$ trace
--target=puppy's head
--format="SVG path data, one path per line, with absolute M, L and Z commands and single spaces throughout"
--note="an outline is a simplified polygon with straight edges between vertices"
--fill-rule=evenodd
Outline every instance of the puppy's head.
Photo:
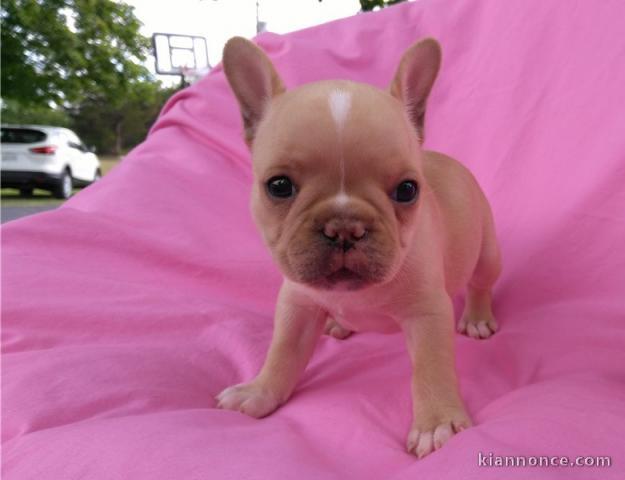
M 252 214 L 283 273 L 291 280 L 318 289 L 358 289 L 388 281 L 396 275 L 405 259 L 412 239 L 418 231 L 420 205 L 424 200 L 419 194 L 424 182 L 421 164 L 421 147 L 426 100 L 438 71 L 441 56 L 439 44 L 433 39 L 420 40 L 404 53 L 388 92 L 367 85 L 345 81 L 326 81 L 309 84 L 287 91 L 267 56 L 253 43 L 242 38 L 233 38 L 226 45 L 223 58 L 224 71 L 241 108 L 246 140 L 252 151 L 255 180 L 252 197 Z

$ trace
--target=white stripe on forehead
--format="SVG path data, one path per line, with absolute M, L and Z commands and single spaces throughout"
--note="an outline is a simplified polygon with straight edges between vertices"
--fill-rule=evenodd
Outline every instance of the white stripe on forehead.
M 336 89 L 330 92 L 329 97 L 329 104 L 332 116 L 339 131 L 341 131 L 344 124 L 345 124 L 351 104 L 351 93 L 343 90 Z
M 336 196 L 334 200 L 335 204 L 339 207 L 344 207 L 348 204 L 350 199 L 349 198 L 347 194 L 341 188 L 341 192 L 337 195 Z
M 346 195 L 344 194 L 345 182 L 345 167 L 342 149 L 342 131 L 346 121 L 351 105 L 351 93 L 340 89 L 335 89 L 330 92 L 328 99 L 331 112 L 334 121 L 336 125 L 339 139 L 340 159 L 339 167 L 340 169 L 340 188 L 339 203 L 342 205 L 346 203 Z

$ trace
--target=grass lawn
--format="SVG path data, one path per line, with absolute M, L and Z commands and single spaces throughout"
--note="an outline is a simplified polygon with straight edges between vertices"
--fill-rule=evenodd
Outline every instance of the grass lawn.
M 43 190 L 35 189 L 33 193 L 32 197 L 24 198 L 20 196 L 19 190 L 15 189 L 3 188 L 1 191 L 1 201 L 3 206 L 13 206 L 17 207 L 24 206 L 45 206 L 43 205 L 57 206 L 64 202 L 63 200 L 57 199 L 52 196 L 50 192 Z M 120 162 L 120 158 L 113 156 L 99 156 L 102 169 L 102 175 L 105 175 Z M 77 188 L 74 192 L 80 191 Z

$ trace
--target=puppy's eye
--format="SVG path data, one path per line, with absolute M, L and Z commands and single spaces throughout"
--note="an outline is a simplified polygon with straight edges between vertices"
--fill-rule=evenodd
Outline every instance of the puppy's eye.
M 410 203 L 414 201 L 418 194 L 418 186 L 416 182 L 409 180 L 405 180 L 400 183 L 393 192 L 392 197 L 396 202 L 401 203 Z
M 267 190 L 271 196 L 278 198 L 286 198 L 290 197 L 295 193 L 295 189 L 293 184 L 289 177 L 285 176 L 277 176 L 270 178 L 267 182 Z

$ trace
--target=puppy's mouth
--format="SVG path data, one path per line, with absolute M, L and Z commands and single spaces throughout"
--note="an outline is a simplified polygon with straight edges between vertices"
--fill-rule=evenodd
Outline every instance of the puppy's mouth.
M 283 264 L 290 279 L 318 290 L 353 291 L 363 289 L 382 282 L 386 278 L 391 261 L 392 244 L 380 243 L 372 234 L 348 248 L 344 248 L 345 242 L 341 245 L 331 244 L 318 236 L 311 237 L 307 236 L 300 241 L 293 241 L 290 245 L 294 247 L 288 250 Z
M 362 289 L 371 283 L 371 279 L 367 278 L 366 272 L 359 272 L 355 269 L 350 268 L 345 265 L 343 265 L 317 279 L 314 286 L 321 289 L 330 290 L 341 290 L 352 291 Z
M 341 267 L 341 268 L 325 277 L 328 282 L 333 285 L 343 282 L 350 282 L 363 281 L 362 277 L 357 273 L 345 267 Z

